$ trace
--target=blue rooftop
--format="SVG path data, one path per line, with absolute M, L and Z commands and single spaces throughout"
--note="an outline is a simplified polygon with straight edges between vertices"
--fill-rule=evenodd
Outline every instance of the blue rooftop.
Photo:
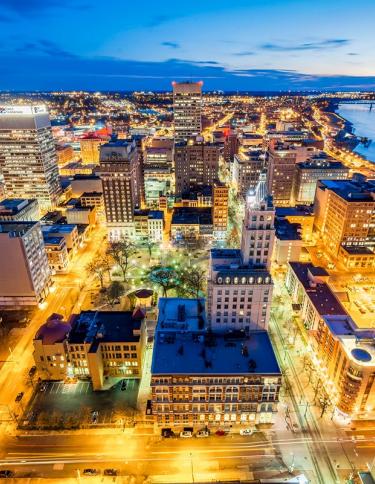
M 254 331 L 248 336 L 232 333 L 217 333 L 201 332 L 197 333 L 187 332 L 175 332 L 159 330 L 156 334 L 151 371 L 152 375 L 181 375 L 185 374 L 194 375 L 226 375 L 234 374 L 239 375 L 252 373 L 257 374 L 280 375 L 281 373 L 267 331 Z M 251 369 L 251 363 L 255 362 L 255 369 Z
M 73 224 L 54 224 L 52 225 L 42 225 L 41 229 L 43 233 L 48 233 L 46 234 L 53 233 L 69 233 L 73 232 L 73 230 L 77 228 L 77 225 Z

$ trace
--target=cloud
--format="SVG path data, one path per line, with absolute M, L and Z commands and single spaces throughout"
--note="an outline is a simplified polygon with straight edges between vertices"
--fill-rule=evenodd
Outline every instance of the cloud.
M 5 0 L 1 0 L 1 6 L 6 9 L 10 11 L 14 12 L 22 16 L 26 16 L 30 14 L 38 13 L 57 8 L 62 8 L 77 9 L 88 8 L 90 5 L 84 5 L 77 3 L 72 0 Z
M 61 48 L 53 42 L 45 39 L 40 39 L 33 42 L 28 42 L 21 46 L 16 49 L 17 52 L 22 53 L 28 55 L 42 54 L 54 57 L 67 58 L 76 58 L 76 55 L 65 50 Z
M 239 52 L 233 53 L 234 56 L 251 56 L 255 55 L 255 53 L 251 51 L 241 51 Z
M 299 44 L 288 45 L 282 44 L 266 43 L 261 45 L 260 48 L 264 50 L 277 51 L 294 51 L 317 50 L 323 50 L 333 48 L 338 48 L 349 44 L 351 40 L 347 39 L 328 39 L 319 41 L 311 42 L 307 42 Z
M 176 42 L 170 41 L 165 41 L 160 44 L 163 46 L 169 47 L 175 49 L 176 49 L 180 48 L 180 44 Z
M 127 60 L 108 57 L 78 57 L 64 51 L 54 44 L 38 41 L 25 46 L 22 52 L 0 52 L 0 89 L 23 91 L 37 90 L 46 91 L 62 89 L 67 90 L 81 89 L 88 90 L 171 90 L 171 81 L 175 79 L 188 80 L 204 80 L 204 89 L 209 90 L 271 91 L 332 90 L 372 89 L 375 85 L 375 76 L 325 76 L 311 75 L 292 70 L 266 69 L 228 69 L 214 61 L 191 61 L 177 58 L 158 62 Z
M 350 52 L 346 54 L 349 56 L 358 56 L 359 54 L 354 52 Z

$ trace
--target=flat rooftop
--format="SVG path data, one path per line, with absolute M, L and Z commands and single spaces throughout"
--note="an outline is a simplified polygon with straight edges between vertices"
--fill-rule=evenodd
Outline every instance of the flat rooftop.
M 281 375 L 279 367 L 268 335 L 266 331 L 253 332 L 247 337 L 228 334 L 215 334 L 207 333 L 193 334 L 189 332 L 175 332 L 171 333 L 160 330 L 156 334 L 151 371 L 152 375 L 168 375 L 172 374 L 181 375 L 230 375 L 253 374 Z M 252 362 L 256 364 L 252 371 Z
M 158 307 L 158 316 L 157 331 L 166 331 L 170 330 L 174 331 L 178 330 L 189 331 L 195 331 L 202 330 L 206 323 L 205 308 L 205 300 L 202 298 L 193 299 L 187 298 L 159 298 Z
M 211 208 L 180 207 L 174 208 L 172 219 L 172 225 L 212 225 L 212 219 Z
M 375 180 L 363 180 L 354 177 L 353 179 L 347 180 L 321 180 L 319 186 L 328 189 L 332 191 L 342 198 L 347 201 L 360 202 L 360 201 L 367 202 L 375 201 Z
M 34 199 L 23 199 L 5 199 L 0 202 L 0 215 L 16 215 L 22 210 L 28 207 L 33 204 L 36 205 L 37 201 Z
M 53 224 L 51 225 L 42 225 L 41 228 L 43 233 L 70 233 L 74 231 L 77 227 L 77 225 L 73 224 Z
M 307 204 L 307 206 L 285 207 L 276 207 L 276 217 L 280 218 L 289 217 L 287 216 L 311 217 L 313 214 L 313 206 L 308 206 Z
M 36 225 L 38 222 L 19 221 L 15 222 L 11 221 L 7 222 L 3 221 L 5 222 L 0 222 L 0 233 L 5 233 L 15 237 L 19 236 L 23 236 L 26 232 Z
M 282 240 L 302 240 L 301 233 L 301 225 L 298 223 L 293 223 L 289 222 L 285 219 L 275 219 L 275 234 L 277 239 Z

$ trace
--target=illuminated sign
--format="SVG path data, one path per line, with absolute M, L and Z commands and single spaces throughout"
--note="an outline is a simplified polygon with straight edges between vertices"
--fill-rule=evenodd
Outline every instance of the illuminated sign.
M 7 105 L 3 106 L 0 106 L 0 115 L 24 115 L 43 114 L 48 112 L 46 106 L 42 105 L 32 106 L 20 105 L 22 106 L 12 105 Z

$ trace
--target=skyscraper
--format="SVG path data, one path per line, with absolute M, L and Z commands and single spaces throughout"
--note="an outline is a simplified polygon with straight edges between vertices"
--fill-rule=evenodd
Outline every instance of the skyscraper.
M 0 111 L 0 168 L 4 177 L 6 194 L 8 198 L 22 198 L 37 199 L 42 210 L 47 210 L 56 205 L 61 191 L 60 186 L 56 151 L 48 113 L 45 106 L 1 106 Z
M 192 136 L 199 134 L 202 128 L 201 116 L 202 96 L 202 82 L 183 82 L 181 83 L 173 82 L 173 98 L 174 124 L 175 140 L 178 141 L 185 140 Z
M 138 151 L 134 141 L 120 140 L 122 141 L 111 142 L 101 146 L 100 155 L 100 165 L 96 171 L 102 180 L 105 209 L 107 224 L 109 231 L 109 236 L 111 240 L 117 240 L 123 237 L 130 237 L 134 235 L 134 208 L 140 204 L 140 171 Z

